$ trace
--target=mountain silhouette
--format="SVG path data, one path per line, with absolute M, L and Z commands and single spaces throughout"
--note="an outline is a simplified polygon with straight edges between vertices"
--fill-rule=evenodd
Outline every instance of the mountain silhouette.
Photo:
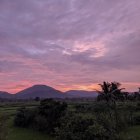
M 44 98 L 92 98 L 97 96 L 98 95 L 96 91 L 92 91 L 78 90 L 71 90 L 67 91 L 64 93 L 58 90 L 56 90 L 56 89 L 46 85 L 34 85 L 34 86 L 27 88 L 15 94 L 11 94 L 7 92 L 1 91 L 0 92 L 0 98 L 7 99 L 33 99 L 37 97 Z
M 13 95 L 9 93 L 4 91 L 0 91 L 0 98 L 7 99 L 13 98 Z
M 72 98 L 70 97 L 75 98 L 82 97 L 82 98 L 86 97 L 84 98 L 96 97 L 98 95 L 96 91 L 92 91 L 78 90 L 72 90 L 65 92 L 65 94 L 66 96 Z
M 33 86 L 28 88 L 21 91 L 17 93 L 16 94 L 16 98 L 25 99 L 33 98 L 37 97 L 44 98 L 63 98 L 64 96 L 62 92 L 51 87 L 44 85 L 35 85 Z

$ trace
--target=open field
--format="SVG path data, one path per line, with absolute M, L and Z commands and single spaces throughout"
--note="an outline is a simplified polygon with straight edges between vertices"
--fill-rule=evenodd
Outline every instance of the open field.
M 54 139 L 45 134 L 40 133 L 29 129 L 23 128 L 17 128 L 13 126 L 12 122 L 10 122 L 9 125 L 9 130 L 8 139 L 6 140 L 20 140 L 18 139 L 23 140 L 25 140 L 26 137 L 26 140 L 54 140 Z
M 37 102 L 20 103 L 16 102 L 18 103 L 4 103 L 0 104 L 0 114 L 4 115 L 8 117 L 7 122 L 7 129 L 8 133 L 7 136 L 7 140 L 25 140 L 25 136 L 26 138 L 26 140 L 54 140 L 56 139 L 52 137 L 40 132 L 35 131 L 35 130 L 24 128 L 19 128 L 14 126 L 13 123 L 13 118 L 14 118 L 18 108 L 25 106 L 29 109 L 29 108 L 31 109 L 36 107 L 40 104 Z M 123 130 L 120 134 L 122 140 L 128 140 L 130 139 L 135 140 L 139 140 L 140 138 L 140 125 L 134 125 L 131 127 L 129 127 Z M 77 107 L 79 109 L 78 114 L 80 114 L 84 116 L 94 116 L 94 113 L 85 111 L 85 109 L 79 107 L 82 106 L 80 105 L 90 108 L 95 105 L 94 101 L 92 102 L 77 102 L 79 103 L 73 102 L 72 104 L 72 102 L 68 104 L 68 110 L 75 112 Z M 136 106 L 137 103 L 131 102 L 125 104 L 131 106 Z M 125 107 L 121 104 L 123 103 L 118 103 L 119 108 L 123 110 L 124 108 Z M 140 113 L 140 111 L 135 111 L 134 113 L 137 117 Z
M 123 131 L 121 135 L 122 139 L 123 140 L 130 140 L 128 139 L 136 140 L 140 140 L 140 126 L 134 126 L 129 128 L 125 130 L 124 129 L 124 133 Z

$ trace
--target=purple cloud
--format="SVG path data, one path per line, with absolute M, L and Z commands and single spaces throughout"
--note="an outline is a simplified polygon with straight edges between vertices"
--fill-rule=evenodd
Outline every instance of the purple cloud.
M 125 86 L 127 86 L 128 90 L 136 90 L 136 88 L 140 83 L 140 61 L 139 57 L 140 47 L 140 38 L 139 40 L 140 32 L 140 0 L 119 0 L 115 1 L 109 0 L 68 0 L 70 1 L 62 0 L 23 0 L 0 0 L 0 71 L 1 79 L 0 83 L 2 91 L 7 89 L 12 92 L 15 92 L 17 85 L 22 85 L 22 87 L 26 87 L 28 85 L 39 83 L 48 84 L 63 90 L 71 88 L 79 88 L 84 86 L 88 88 L 92 85 L 106 80 L 123 82 Z M 134 86 L 130 86 L 131 83 Z

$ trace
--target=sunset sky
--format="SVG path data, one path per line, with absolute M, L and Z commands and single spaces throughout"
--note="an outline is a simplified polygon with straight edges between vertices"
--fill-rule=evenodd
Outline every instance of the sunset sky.
M 45 84 L 63 91 L 71 89 L 77 89 L 92 90 L 97 88 L 98 83 L 105 81 L 117 81 L 122 83 L 122 87 L 125 87 L 129 91 L 137 91 L 137 88 L 140 87 L 140 0 L 0 0 L 0 90 L 15 93 L 20 90 L 36 84 Z

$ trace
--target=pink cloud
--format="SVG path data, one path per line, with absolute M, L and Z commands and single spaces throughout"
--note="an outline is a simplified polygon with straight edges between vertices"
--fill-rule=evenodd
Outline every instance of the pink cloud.
M 16 0 L 1 0 L 0 3 L 0 74 L 1 78 L 0 83 L 0 89 L 15 93 L 16 91 L 34 84 L 47 84 L 62 90 L 75 88 L 76 89 L 84 89 L 91 90 L 92 86 L 96 88 L 95 84 L 100 83 L 105 80 L 108 81 L 116 81 L 124 83 L 123 85 L 130 91 L 135 90 L 140 86 L 140 72 L 139 74 L 140 66 L 140 61 L 139 57 L 140 47 L 140 38 L 139 40 L 140 32 L 140 0 L 129 0 L 125 1 L 119 0 L 115 1 L 97 0 L 92 0 L 68 1 L 60 0 L 59 2 L 56 0 L 39 0 L 41 1 L 33 0 L 26 0 L 22 1 Z

